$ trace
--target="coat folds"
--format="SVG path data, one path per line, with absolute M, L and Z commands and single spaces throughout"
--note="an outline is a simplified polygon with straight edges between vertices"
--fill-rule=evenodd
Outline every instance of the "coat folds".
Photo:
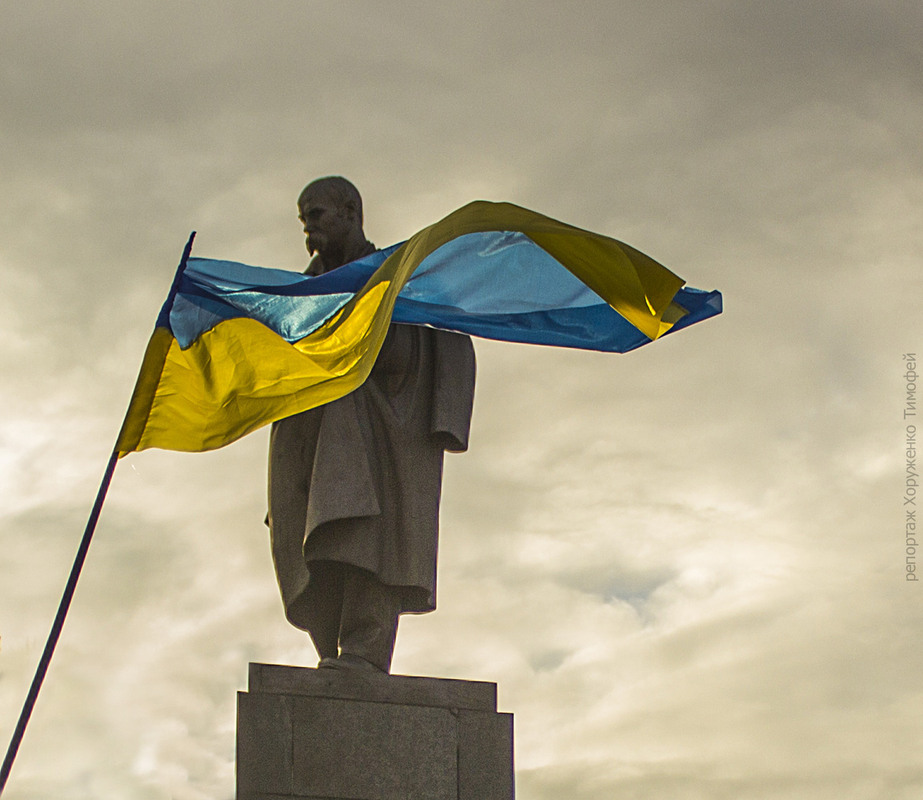
M 270 441 L 269 520 L 274 562 L 287 617 L 297 628 L 308 629 L 312 562 L 331 561 L 354 565 L 372 573 L 383 583 L 401 588 L 402 612 L 425 612 L 435 609 L 437 541 L 444 450 L 461 452 L 467 449 L 475 379 L 474 349 L 468 336 L 418 326 L 393 324 L 367 382 L 341 399 L 274 423 Z

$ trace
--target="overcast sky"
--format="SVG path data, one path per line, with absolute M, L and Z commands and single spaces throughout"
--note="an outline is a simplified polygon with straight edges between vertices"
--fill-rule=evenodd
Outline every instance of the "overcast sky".
M 401 240 L 472 199 L 505 200 L 623 240 L 661 261 L 696 287 L 723 291 L 726 314 L 624 356 L 476 341 L 479 374 L 470 453 L 446 459 L 437 612 L 401 621 L 394 672 L 498 682 L 501 710 L 515 713 L 517 796 L 522 800 L 914 800 L 922 796 L 923 584 L 905 581 L 904 353 L 923 353 L 923 66 L 921 5 L 914 2 L 468 2 L 35 0 L 0 5 L 0 370 L 0 742 L 5 749 L 35 668 L 154 322 L 189 232 L 197 229 L 196 255 L 301 270 L 306 258 L 294 200 L 309 179 L 334 172 L 353 179 L 365 198 L 367 235 L 380 246 Z M 234 794 L 235 692 L 245 688 L 248 661 L 315 665 L 308 638 L 283 620 L 264 526 L 266 430 L 210 455 L 145 451 L 120 462 L 68 621 L 4 798 L 229 800 Z

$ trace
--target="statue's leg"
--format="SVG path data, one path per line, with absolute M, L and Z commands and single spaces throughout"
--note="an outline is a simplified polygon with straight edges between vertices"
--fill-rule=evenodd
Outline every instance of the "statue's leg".
M 371 572 L 344 564 L 343 602 L 339 634 L 339 644 L 341 656 L 362 658 L 387 674 L 390 670 L 399 616 L 402 604 L 401 588 L 382 584 Z
M 295 612 L 308 632 L 321 660 L 338 658 L 338 640 L 344 596 L 344 569 L 345 565 L 333 562 L 309 562 L 310 584 L 296 602 L 297 608 Z

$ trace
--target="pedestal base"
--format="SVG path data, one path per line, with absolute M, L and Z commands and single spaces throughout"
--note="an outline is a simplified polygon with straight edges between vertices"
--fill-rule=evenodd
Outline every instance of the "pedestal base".
M 513 715 L 496 712 L 496 684 L 490 683 L 250 664 L 248 692 L 238 693 L 237 776 L 237 800 L 512 800 L 513 796 Z

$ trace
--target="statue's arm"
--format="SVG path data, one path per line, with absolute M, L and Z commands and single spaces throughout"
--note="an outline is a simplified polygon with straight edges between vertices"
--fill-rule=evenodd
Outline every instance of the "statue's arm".
M 467 450 L 473 404 L 476 370 L 475 354 L 471 338 L 463 334 L 433 330 L 435 338 L 433 396 L 431 434 L 441 442 L 444 449 L 453 452 L 463 452 Z

